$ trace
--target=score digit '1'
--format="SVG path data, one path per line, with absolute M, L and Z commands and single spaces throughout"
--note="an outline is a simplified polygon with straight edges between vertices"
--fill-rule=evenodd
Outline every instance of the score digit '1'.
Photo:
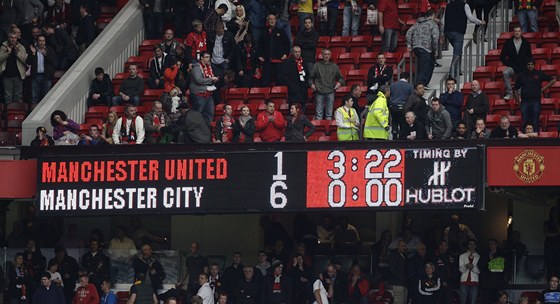
M 285 174 L 282 174 L 283 164 L 283 152 L 277 152 L 274 156 L 277 161 L 277 173 L 271 177 L 274 182 L 273 182 L 270 188 L 270 203 L 273 208 L 279 209 L 284 208 L 287 204 L 287 198 L 285 194 L 281 192 L 277 192 L 277 188 L 279 187 L 283 190 L 287 190 L 288 188 L 285 182 L 287 178 Z

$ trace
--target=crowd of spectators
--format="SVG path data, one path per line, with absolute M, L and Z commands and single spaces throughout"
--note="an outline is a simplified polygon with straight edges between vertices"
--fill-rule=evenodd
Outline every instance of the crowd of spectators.
M 506 249 L 501 249 L 497 240 L 491 238 L 483 249 L 471 229 L 454 214 L 447 225 L 434 217 L 434 225 L 420 235 L 410 218 L 406 217 L 397 236 L 393 238 L 391 232 L 383 230 L 377 243 L 366 243 L 358 230 L 345 217 L 335 218 L 326 214 L 319 226 L 302 213 L 294 218 L 294 231 L 291 237 L 282 225 L 265 216 L 260 219 L 264 235 L 264 249 L 259 251 L 253 263 L 239 252 L 234 252 L 229 266 L 207 261 L 197 241 L 191 244 L 188 257 L 184 259 L 186 271 L 173 287 L 164 289 L 165 269 L 151 244 L 166 243 L 167 239 L 153 234 L 143 227 L 138 218 L 132 218 L 129 234 L 124 226 L 118 226 L 112 239 L 106 244 L 100 231 L 94 229 L 87 244 L 77 234 L 77 227 L 74 223 L 68 227 L 68 233 L 55 243 L 55 257 L 47 262 L 33 236 L 41 231 L 29 231 L 25 251 L 16 253 L 12 262 L 6 264 L 7 296 L 11 303 L 116 303 L 116 297 L 111 289 L 115 263 L 129 262 L 134 271 L 134 283 L 130 289 L 128 303 L 156 303 L 170 299 L 197 300 L 205 304 L 226 303 L 255 304 L 284 303 L 289 304 L 322 303 L 372 303 L 388 296 L 395 304 L 414 303 L 453 303 L 453 294 L 456 289 L 461 303 L 508 303 L 508 294 L 503 292 L 517 257 L 527 254 L 527 247 L 521 242 L 519 232 L 512 233 Z M 559 292 L 557 275 L 550 273 L 550 287 L 542 293 L 541 303 L 549 303 Z M 80 257 L 69 255 L 67 249 L 86 247 L 88 251 Z M 371 258 L 371 264 L 354 258 L 365 251 Z M 39 226 L 41 221 L 32 218 L 19 224 L 32 223 Z M 352 259 L 352 265 L 335 257 Z M 49 240 L 37 239 L 45 244 Z
M 0 62 L 2 81 L 2 101 L 6 103 L 25 101 L 36 105 L 50 89 L 55 78 L 55 71 L 65 71 L 94 40 L 97 35 L 96 22 L 101 13 L 101 4 L 113 4 L 111 0 L 102 1 L 92 0 L 50 0 L 46 1 L 32 0 L 21 0 L 17 1 L 0 1 L 0 10 Z M 27 91 L 31 95 L 28 100 Z

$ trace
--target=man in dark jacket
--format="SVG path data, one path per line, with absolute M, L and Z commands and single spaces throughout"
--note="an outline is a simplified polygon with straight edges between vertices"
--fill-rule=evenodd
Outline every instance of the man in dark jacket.
M 532 57 L 530 44 L 522 35 L 521 27 L 517 26 L 514 29 L 514 36 L 506 41 L 501 52 L 500 59 L 504 65 L 509 66 L 503 72 L 506 94 L 503 99 L 510 100 L 513 96 L 513 92 L 511 83 L 511 79 L 515 75 L 525 71 L 528 59 Z
M 424 140 L 427 138 L 425 126 L 422 124 L 416 121 L 416 116 L 413 111 L 408 111 L 405 115 L 406 124 L 401 127 L 399 133 L 399 140 Z
M 301 110 L 305 112 L 305 105 L 308 99 L 307 92 L 307 76 L 310 71 L 305 69 L 305 60 L 301 57 L 302 51 L 300 46 L 295 45 L 292 49 L 292 55 L 285 61 L 286 75 L 286 80 L 288 88 L 288 103 L 301 103 Z
M 277 27 L 276 26 L 277 17 L 271 13 L 267 18 L 268 23 L 268 27 L 265 31 L 259 49 L 260 49 L 259 53 L 260 55 L 259 59 L 263 64 L 262 86 L 269 86 L 273 76 L 277 86 L 285 84 L 285 79 L 283 79 L 285 75 L 284 60 L 289 56 L 290 50 L 290 41 L 283 30 Z
M 377 56 L 377 63 L 371 66 L 368 71 L 367 78 L 367 86 L 368 90 L 367 93 L 368 103 L 373 102 L 377 98 L 377 94 L 378 90 L 382 85 L 386 85 L 391 82 L 393 75 L 393 70 L 392 66 L 386 64 L 386 59 L 384 53 L 378 53 Z
M 131 64 L 129 67 L 129 77 L 124 80 L 120 87 L 118 96 L 113 96 L 112 101 L 113 105 L 120 105 L 123 103 L 129 103 L 136 106 L 140 104 L 140 98 L 143 94 L 144 87 L 144 83 L 143 79 L 138 76 L 138 66 L 135 64 Z
M 441 104 L 438 98 L 433 98 L 431 102 L 431 110 L 428 112 L 427 117 L 426 130 L 428 135 L 428 139 L 434 139 L 439 140 L 444 139 L 448 139 L 451 137 L 451 133 L 453 129 L 449 113 Z
M 527 70 L 519 74 L 515 84 L 514 96 L 517 104 L 521 104 L 521 109 L 523 121 L 526 123 L 531 123 L 534 127 L 535 131 L 539 132 L 539 121 L 541 106 L 541 102 L 542 92 L 544 92 L 556 82 L 556 77 L 545 74 L 544 72 L 535 70 L 535 64 L 533 59 L 529 59 L 527 63 Z M 542 86 L 542 82 L 549 82 L 544 86 Z M 521 92 L 521 96 L 519 96 L 519 89 Z
M 75 284 L 79 277 L 78 274 L 79 269 L 79 265 L 75 259 L 67 254 L 66 250 L 62 247 L 56 247 L 54 250 L 55 256 L 54 261 L 55 259 L 59 266 L 59 273 L 61 274 L 63 283 L 64 285 L 63 289 L 66 300 L 66 303 L 70 303 L 73 300 Z
M 51 282 L 50 277 L 51 279 L 51 275 L 49 272 L 45 272 L 41 277 L 41 286 L 34 292 L 32 304 L 57 304 L 66 303 L 65 299 L 64 294 L 61 288 Z
M 95 105 L 104 105 L 111 106 L 111 99 L 114 94 L 113 86 L 109 75 L 104 72 L 103 68 L 97 67 L 95 70 L 95 78 L 91 81 L 90 91 L 88 99 L 88 106 Z
M 234 55 L 235 45 L 233 34 L 229 31 L 225 31 L 223 22 L 218 22 L 216 25 L 216 31 L 208 33 L 207 42 L 207 49 L 211 54 L 211 64 L 214 72 L 218 77 L 222 78 L 225 73 L 225 71 L 230 69 L 230 64 Z
M 57 28 L 54 23 L 49 23 L 44 26 L 43 31 L 47 39 L 47 45 L 55 50 L 57 56 L 57 60 L 55 66 L 56 70 L 66 70 L 74 61 L 78 57 L 76 48 L 70 36 L 65 29 Z
M 37 46 L 31 45 L 29 47 L 29 53 L 26 61 L 28 65 L 31 65 L 32 93 L 32 102 L 37 103 L 45 96 L 50 89 L 52 84 L 52 80 L 54 76 L 55 67 L 54 65 L 57 60 L 56 53 L 54 50 L 46 45 L 46 38 L 43 34 L 37 37 Z
M 283 266 L 279 260 L 274 260 L 272 265 L 273 273 L 269 276 L 265 277 L 262 287 L 261 292 L 261 303 L 276 304 L 287 304 L 292 303 L 292 283 L 291 278 L 283 274 Z
M 161 128 L 161 132 L 170 132 L 174 134 L 178 142 L 183 143 L 211 143 L 211 133 L 208 124 L 199 112 L 191 110 L 187 102 L 180 104 L 177 108 L 182 114 L 172 127 L 167 127 Z
M 467 124 L 468 131 L 473 131 L 477 119 L 481 118 L 485 120 L 487 115 L 489 111 L 489 100 L 487 95 L 480 90 L 480 84 L 477 80 L 473 80 L 471 85 L 472 87 L 472 91 L 467 98 L 465 109 L 464 119 Z
M 425 92 L 424 85 L 421 83 L 416 83 L 414 91 L 409 97 L 404 107 L 404 112 L 413 111 L 417 118 L 417 121 L 424 125 L 426 124 L 426 120 L 427 114 L 430 109 L 425 98 L 423 96 Z
M 78 47 L 80 53 L 83 53 L 88 46 L 93 42 L 96 36 L 96 31 L 93 17 L 90 13 L 90 7 L 84 3 L 80 8 L 81 19 L 78 24 L 78 30 L 76 36 L 76 44 Z
M 406 267 L 407 261 L 406 251 L 407 253 L 406 242 L 403 240 L 398 241 L 397 248 L 391 252 L 389 261 L 390 267 L 390 277 L 389 282 L 392 286 L 394 299 L 394 304 L 403 304 L 407 303 L 408 294 L 407 283 L 407 271 Z
M 460 92 L 456 90 L 456 80 L 450 77 L 446 81 L 446 89 L 445 93 L 441 94 L 439 100 L 440 98 L 441 103 L 446 109 L 450 115 L 453 127 L 456 127 L 457 123 L 461 120 L 462 116 L 463 96 Z
M 148 87 L 151 89 L 164 89 L 164 73 L 165 69 L 166 69 L 172 65 L 171 56 L 164 53 L 162 45 L 156 45 L 154 48 L 154 56 L 150 62 L 150 76 L 148 80 Z
M 303 30 L 301 30 L 297 33 L 295 38 L 294 45 L 300 46 L 301 50 L 301 56 L 303 59 L 305 70 L 309 73 L 312 69 L 315 62 L 316 52 L 318 42 L 319 38 L 319 33 L 313 29 L 313 17 L 306 17 L 304 20 L 304 25 Z
M 109 257 L 104 254 L 99 246 L 99 241 L 96 239 L 91 239 L 89 243 L 90 247 L 90 251 L 86 253 L 82 256 L 82 266 L 86 271 L 92 284 L 96 286 L 98 293 L 102 290 L 100 286 L 104 278 L 108 278 L 110 274 L 111 264 Z
M 250 266 L 244 266 L 243 269 L 243 280 L 239 281 L 234 289 L 233 294 L 233 298 L 235 303 L 242 304 L 255 304 L 259 303 L 260 299 L 259 295 L 260 289 L 260 284 L 257 279 L 254 275 L 254 267 Z

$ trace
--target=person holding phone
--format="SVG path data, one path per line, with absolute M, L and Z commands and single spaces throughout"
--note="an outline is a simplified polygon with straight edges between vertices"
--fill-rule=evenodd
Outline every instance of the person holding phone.
M 13 30 L 9 34 L 8 40 L 3 42 L 0 48 L 0 72 L 2 76 L 4 89 L 4 103 L 17 102 L 21 102 L 22 100 L 23 80 L 25 79 L 27 67 L 26 62 L 27 55 L 25 47 L 22 44 L 18 43 L 18 34 Z

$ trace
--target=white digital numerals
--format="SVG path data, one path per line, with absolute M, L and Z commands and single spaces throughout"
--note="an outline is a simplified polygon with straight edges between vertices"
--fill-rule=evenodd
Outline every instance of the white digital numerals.
M 402 177 L 402 172 L 392 172 L 391 169 L 401 164 L 402 160 L 402 154 L 397 150 L 387 150 L 384 154 L 378 150 L 370 150 L 366 155 L 366 160 L 370 160 L 367 165 L 364 171 L 364 178 L 369 181 L 367 182 L 365 191 L 366 193 L 366 204 L 371 207 L 376 207 L 381 206 L 384 201 L 387 206 L 399 206 L 402 200 L 402 191 L 403 187 L 401 179 Z M 372 172 L 380 166 L 383 160 L 387 160 L 383 167 L 382 172 Z M 394 197 L 391 197 L 391 193 L 395 193 Z M 386 182 L 382 182 L 384 178 Z M 390 191 L 394 188 L 394 192 Z M 372 197 L 373 193 L 376 196 Z
M 384 151 L 376 150 L 371 150 L 366 153 L 365 158 L 367 163 L 364 169 L 364 179 L 367 181 L 365 189 L 365 203 L 370 207 L 375 207 L 382 206 L 383 202 L 387 206 L 400 206 L 403 194 L 402 171 L 393 169 L 402 163 L 402 154 L 397 150 L 392 149 Z M 327 173 L 331 180 L 328 186 L 328 202 L 330 207 L 344 207 L 347 199 L 347 186 L 343 179 L 346 173 L 346 156 L 344 152 L 336 150 L 329 153 L 327 159 L 333 161 L 333 168 L 328 170 Z M 351 199 L 354 201 L 359 201 L 361 196 L 360 191 L 361 185 L 351 185 L 352 194 Z M 353 172 L 359 171 L 358 158 L 352 157 L 350 166 Z
M 341 151 L 331 151 L 328 156 L 328 160 L 334 160 L 334 170 L 327 170 L 327 173 L 331 179 L 328 188 L 328 202 L 331 207 L 343 207 L 346 202 L 346 186 L 342 179 L 346 172 L 345 164 L 346 158 L 345 154 Z M 335 201 L 335 194 L 338 187 L 339 193 L 338 201 Z
M 277 173 L 274 175 L 272 177 L 273 182 L 270 188 L 270 203 L 272 207 L 276 209 L 280 209 L 284 208 L 287 204 L 287 198 L 285 194 L 279 191 L 282 190 L 287 190 L 288 188 L 286 184 L 287 176 L 282 173 L 283 167 L 283 152 L 277 152 L 274 157 L 276 158 L 277 164 Z M 277 189 L 280 188 L 280 190 Z

